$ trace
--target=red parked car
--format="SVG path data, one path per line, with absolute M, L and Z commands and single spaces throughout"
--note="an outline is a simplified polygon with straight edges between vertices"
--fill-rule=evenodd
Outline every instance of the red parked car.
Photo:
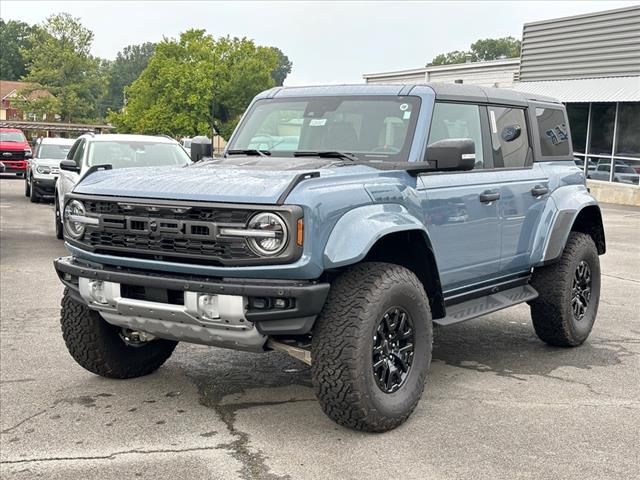
M 0 128 L 0 161 L 5 165 L 5 173 L 16 173 L 17 176 L 24 176 L 27 165 L 27 161 L 32 155 L 32 150 L 26 138 L 21 130 L 10 128 Z

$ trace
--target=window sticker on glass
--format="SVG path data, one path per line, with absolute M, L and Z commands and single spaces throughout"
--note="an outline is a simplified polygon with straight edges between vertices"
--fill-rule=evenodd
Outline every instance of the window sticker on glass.
M 489 111 L 490 121 L 492 133 L 496 134 L 498 130 L 497 131 L 497 126 L 495 112 L 492 110 Z
M 404 112 L 405 111 L 408 109 L 408 104 L 406 103 L 404 103 L 400 105 L 400 110 Z
M 311 119 L 309 123 L 310 126 L 323 126 L 326 124 L 327 120 L 328 119 Z
M 403 120 L 405 120 L 410 119 L 411 113 L 410 111 L 404 111 L 403 116 Z

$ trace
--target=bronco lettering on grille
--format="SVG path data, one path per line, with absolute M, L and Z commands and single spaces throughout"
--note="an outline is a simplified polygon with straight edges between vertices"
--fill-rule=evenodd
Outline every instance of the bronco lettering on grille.
M 213 239 L 216 237 L 217 229 L 216 223 L 191 220 L 184 220 L 163 218 L 141 217 L 118 215 L 99 215 L 100 222 L 99 229 L 122 229 L 134 234 L 146 234 L 151 237 L 172 236 L 184 238 Z

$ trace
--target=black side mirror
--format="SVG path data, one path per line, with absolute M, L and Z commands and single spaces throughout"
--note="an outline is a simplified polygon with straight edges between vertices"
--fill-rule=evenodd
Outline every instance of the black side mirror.
M 213 152 L 211 139 L 205 136 L 197 136 L 191 139 L 190 155 L 193 162 L 196 162 L 200 160 L 205 157 L 212 157 Z
M 77 164 L 72 160 L 65 159 L 60 161 L 60 169 L 63 170 L 77 173 L 81 171 Z
M 433 169 L 437 171 L 473 170 L 476 162 L 475 153 L 475 144 L 473 140 L 468 138 L 461 138 L 459 139 L 446 139 L 434 142 L 427 147 L 426 159 L 429 164 L 433 165 Z

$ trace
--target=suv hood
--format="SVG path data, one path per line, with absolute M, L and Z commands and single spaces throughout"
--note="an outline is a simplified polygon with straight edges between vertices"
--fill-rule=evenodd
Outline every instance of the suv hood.
M 14 142 L 7 141 L 3 142 L 0 142 L 0 148 L 1 150 L 10 151 L 21 151 L 29 149 L 30 150 L 31 148 L 28 143 L 24 142 Z
M 60 163 L 61 160 L 57 159 L 39 158 L 35 158 L 31 160 L 32 165 L 37 165 L 55 167 L 59 167 Z
M 336 163 L 336 159 L 292 158 L 267 159 L 252 157 L 240 157 L 227 159 L 207 160 L 184 167 L 167 167 L 125 168 L 92 173 L 76 185 L 73 193 L 139 198 L 248 203 L 275 204 L 293 181 L 299 174 L 313 172 L 323 168 L 323 175 L 337 175 L 348 169 L 352 174 L 354 169 L 367 168 L 355 166 L 348 168 L 331 169 L 326 167 Z

